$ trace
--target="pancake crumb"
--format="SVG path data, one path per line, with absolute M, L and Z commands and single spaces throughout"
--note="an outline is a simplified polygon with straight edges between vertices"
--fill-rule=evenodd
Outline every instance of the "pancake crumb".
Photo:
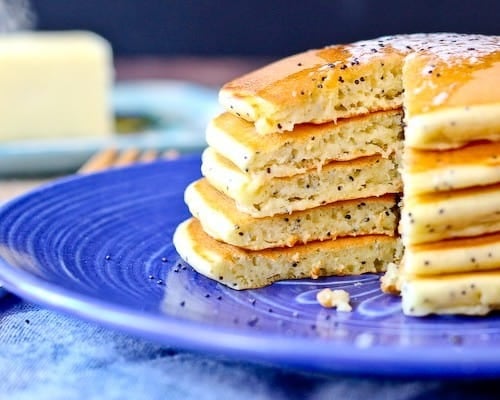
M 350 296 L 348 292 L 344 290 L 333 290 L 326 288 L 318 292 L 316 298 L 320 305 L 326 308 L 332 308 L 336 307 L 338 311 L 345 312 L 351 312 L 352 308 L 350 304 Z
M 401 284 L 400 279 L 401 279 L 400 275 L 399 266 L 395 263 L 388 263 L 385 274 L 380 278 L 381 284 L 381 290 L 385 293 L 392 294 L 396 294 L 396 295 L 400 293 L 400 288 Z

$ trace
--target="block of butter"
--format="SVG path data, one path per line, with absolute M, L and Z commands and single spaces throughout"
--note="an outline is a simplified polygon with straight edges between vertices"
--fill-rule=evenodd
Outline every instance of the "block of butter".
M 63 31 L 61 32 L 35 32 L 4 34 L 0 36 L 0 142 L 29 139 L 63 138 L 109 135 L 113 130 L 113 116 L 110 99 L 113 80 L 112 53 L 110 44 L 103 38 L 93 33 L 84 31 Z

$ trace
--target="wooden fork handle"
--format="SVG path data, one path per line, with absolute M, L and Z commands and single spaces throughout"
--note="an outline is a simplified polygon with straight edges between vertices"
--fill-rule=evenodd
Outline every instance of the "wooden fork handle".
M 117 149 L 110 148 L 97 153 L 90 158 L 79 170 L 78 173 L 82 173 L 82 174 L 95 172 L 106 169 L 113 165 L 118 153 Z

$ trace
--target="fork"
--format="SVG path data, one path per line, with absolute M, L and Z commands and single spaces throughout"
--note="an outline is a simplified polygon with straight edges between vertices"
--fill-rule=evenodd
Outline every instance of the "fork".
M 122 150 L 118 150 L 114 148 L 107 148 L 95 154 L 87 161 L 82 165 L 78 171 L 79 174 L 86 174 L 113 168 L 121 167 L 138 163 L 144 163 L 151 162 L 158 159 L 176 159 L 180 154 L 175 150 L 170 149 L 162 152 L 152 149 L 141 150 L 136 148 L 129 148 Z

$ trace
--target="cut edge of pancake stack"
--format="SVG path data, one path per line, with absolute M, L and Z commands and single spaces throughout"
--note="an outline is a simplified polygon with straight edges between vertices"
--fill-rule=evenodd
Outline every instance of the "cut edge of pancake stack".
M 202 157 L 203 178 L 189 185 L 185 193 L 185 200 L 194 218 L 181 225 L 174 236 L 174 242 L 179 253 L 197 271 L 235 289 L 259 288 L 278 280 L 335 275 L 347 275 L 385 271 L 386 264 L 400 256 L 400 243 L 396 235 L 399 212 L 397 206 L 401 183 L 397 172 L 398 166 L 393 147 L 401 133 L 401 112 L 392 110 L 336 124 L 302 125 L 290 133 L 267 134 L 256 140 L 257 134 L 250 123 L 230 114 L 223 114 L 215 118 L 206 131 L 209 144 Z M 367 129 L 363 138 L 357 137 L 354 141 L 362 141 L 352 150 L 352 137 Z M 296 157 L 297 153 L 303 153 L 295 166 L 287 161 L 289 157 Z M 249 140 L 244 135 L 247 130 L 251 132 Z M 282 164 L 275 161 L 281 158 L 285 160 Z M 238 146 L 244 148 L 239 156 Z M 372 122 L 381 119 L 383 123 Z
M 468 49 L 449 49 L 445 52 L 423 51 L 407 57 L 403 72 L 404 85 L 407 91 L 405 96 L 406 144 L 403 159 L 404 200 L 400 226 L 405 254 L 398 277 L 397 289 L 401 290 L 403 312 L 408 315 L 449 314 L 483 315 L 500 307 L 500 94 L 491 88 L 500 86 L 500 39 L 491 37 L 466 43 Z M 434 99 L 431 104 L 425 104 L 422 99 Z
M 186 188 L 185 198 L 193 217 L 179 226 L 174 236 L 174 243 L 181 257 L 200 273 L 236 289 L 263 287 L 277 280 L 384 271 L 388 264 L 400 262 L 402 247 L 397 234 L 398 196 L 402 188 L 398 167 L 402 169 L 404 184 L 412 189 L 431 181 L 424 173 L 435 174 L 431 166 L 422 174 L 413 173 L 421 161 L 411 161 L 422 153 L 434 159 L 433 151 L 452 159 L 461 148 L 474 148 L 470 154 L 482 153 L 481 145 L 494 155 L 498 153 L 490 142 L 475 142 L 498 140 L 500 129 L 475 130 L 471 136 L 459 128 L 459 134 L 442 129 L 448 125 L 454 128 L 464 106 L 444 108 L 453 84 L 431 98 L 431 112 L 438 110 L 434 132 L 429 132 L 425 106 L 412 116 L 413 107 L 429 93 L 420 96 L 430 60 L 417 72 L 411 70 L 411 65 L 420 63 L 426 53 L 451 58 L 468 48 L 469 64 L 476 65 L 482 56 L 498 51 L 498 37 L 447 34 L 416 34 L 382 38 L 310 51 L 286 58 L 227 83 L 220 91 L 220 101 L 227 112 L 214 118 L 207 128 L 208 147 L 203 154 L 202 171 L 204 177 Z M 435 283 L 453 281 L 439 271 L 439 278 L 423 277 L 410 271 L 413 256 L 424 254 L 415 246 L 441 247 L 439 243 L 409 244 L 417 236 L 407 226 L 413 212 L 412 200 L 405 199 L 401 224 L 406 251 L 403 264 L 393 280 L 389 274 L 382 285 L 385 291 L 397 291 L 402 287 L 404 312 L 411 315 L 446 312 L 464 312 L 464 308 L 449 308 L 436 303 L 432 309 L 408 305 L 422 300 Z M 443 196 L 444 205 L 455 207 L 457 212 L 475 196 L 490 200 L 491 207 L 483 212 L 487 220 L 499 215 L 494 211 L 499 190 L 495 182 L 499 174 L 488 156 L 484 156 L 485 162 L 479 166 L 486 188 L 479 194 L 469 188 L 471 199 L 455 202 L 444 198 L 452 192 L 444 190 L 435 196 Z M 498 109 L 481 103 L 481 113 L 490 124 L 498 123 Z M 405 90 L 406 148 L 401 166 L 403 94 Z M 463 217 L 463 232 L 484 233 L 476 217 L 470 225 Z M 498 224 L 488 228 L 488 241 L 498 248 Z M 475 162 L 470 155 L 469 162 L 457 166 L 465 176 Z M 478 179 L 472 171 L 463 181 L 476 188 Z M 413 87 L 412 72 L 421 75 L 419 87 Z M 489 270 L 499 267 L 498 261 L 492 261 Z M 457 247 L 453 257 L 460 258 L 461 248 Z M 449 56 L 447 46 L 458 48 Z M 471 313 L 479 313 L 478 307 L 465 310 Z M 471 50 L 473 40 L 481 51 Z M 446 160 L 442 166 L 444 176 L 448 169 Z M 436 52 L 428 49 L 434 46 L 441 48 Z M 419 196 L 418 204 L 427 204 Z M 411 88 L 415 96 L 407 96 Z M 444 239 L 438 235 L 432 241 Z M 463 123 L 471 125 L 470 118 Z M 479 224 L 479 230 L 470 227 Z M 470 245 L 462 242 L 463 249 Z
M 402 184 L 398 171 L 402 139 L 402 103 L 393 99 L 401 95 L 401 89 L 391 74 L 398 60 L 394 59 L 385 68 L 379 63 L 370 65 L 348 60 L 339 48 L 332 48 L 329 58 L 334 62 L 345 61 L 335 66 L 324 59 L 319 66 L 317 53 L 311 52 L 277 62 L 225 85 L 220 92 L 220 101 L 227 111 L 212 120 L 207 128 L 206 137 L 209 147 L 203 153 L 201 168 L 204 178 L 189 185 L 184 198 L 194 218 L 180 225 L 173 239 L 179 253 L 194 269 L 211 278 L 236 289 L 258 288 L 278 280 L 384 272 L 388 263 L 401 258 L 401 246 L 397 231 L 399 216 L 398 202 Z M 250 83 L 255 91 L 262 85 L 273 92 L 275 102 L 272 106 L 277 113 L 289 114 L 293 120 L 267 125 L 252 117 L 253 111 L 242 109 L 228 99 L 231 95 L 235 101 Z M 342 98 L 351 91 L 370 99 L 371 106 L 342 117 L 324 114 L 320 119 L 310 115 L 302 115 L 307 107 L 323 101 L 317 110 L 333 108 L 334 104 L 321 91 L 336 90 Z M 383 95 L 379 101 L 370 92 L 370 77 L 381 74 L 388 76 L 384 87 L 390 95 L 389 101 Z M 301 74 L 301 87 L 292 84 L 296 73 Z M 291 82 L 280 80 L 280 75 L 290 76 Z M 298 100 L 296 106 L 290 109 L 290 99 Z

